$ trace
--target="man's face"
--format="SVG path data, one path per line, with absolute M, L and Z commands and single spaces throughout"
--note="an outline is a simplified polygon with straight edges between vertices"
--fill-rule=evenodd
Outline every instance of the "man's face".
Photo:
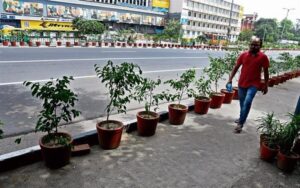
M 257 41 L 252 41 L 250 45 L 250 52 L 255 54 L 258 53 L 261 47 L 261 44 L 259 40 Z

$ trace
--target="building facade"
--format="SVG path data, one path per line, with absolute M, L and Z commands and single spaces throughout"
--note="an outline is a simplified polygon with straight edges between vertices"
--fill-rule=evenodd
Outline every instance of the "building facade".
M 243 15 L 243 17 L 241 23 L 241 31 L 248 30 L 253 30 L 254 28 L 254 23 L 256 20 L 258 15 L 256 14 L 258 13 L 253 13 L 255 14 L 247 14 Z
M 163 4 L 157 0 L 0 0 L 0 28 L 6 26 L 28 30 L 54 32 L 65 31 L 70 32 L 74 31 L 72 27 L 72 20 L 77 17 L 102 21 L 110 30 L 126 29 L 132 29 L 140 33 L 154 33 L 160 30 L 162 30 L 165 23 L 165 15 L 168 10 L 169 2 L 168 0 L 163 0 L 164 4 Z
M 243 7 L 237 4 L 222 0 L 173 0 L 170 6 L 169 14 L 169 18 L 179 19 L 182 26 L 183 38 L 194 39 L 201 35 L 214 36 L 220 37 L 226 39 L 228 38 L 231 41 L 236 41 L 238 36 L 240 32 L 240 28 L 241 20 L 243 13 Z

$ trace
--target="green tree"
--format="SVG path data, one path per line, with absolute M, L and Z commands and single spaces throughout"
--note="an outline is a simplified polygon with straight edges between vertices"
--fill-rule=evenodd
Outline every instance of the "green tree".
M 100 22 L 96 20 L 87 20 L 80 18 L 74 18 L 72 22 L 74 29 L 77 29 L 80 34 L 85 35 L 102 35 L 105 30 L 105 26 Z
M 255 22 L 254 25 L 255 28 L 254 33 L 255 35 L 267 42 L 276 42 L 279 38 L 279 33 L 277 21 L 276 19 L 270 19 L 262 18 Z
M 181 39 L 181 25 L 179 21 L 177 20 L 169 20 L 166 25 L 164 30 L 163 31 L 163 35 L 165 35 L 167 39 L 171 39 L 169 40 L 173 41 L 177 42 L 180 37 Z
M 282 37 L 281 39 L 293 40 L 294 38 L 294 26 L 292 21 L 287 19 L 283 19 L 280 23 L 280 36 Z
M 241 41 L 250 41 L 251 38 L 254 34 L 255 33 L 251 30 L 247 30 L 249 29 L 242 31 L 239 35 L 238 40 Z

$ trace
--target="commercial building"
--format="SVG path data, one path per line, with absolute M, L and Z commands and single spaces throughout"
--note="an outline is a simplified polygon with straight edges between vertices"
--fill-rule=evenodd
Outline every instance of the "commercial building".
M 201 35 L 226 39 L 233 41 L 237 40 L 240 30 L 241 19 L 243 14 L 243 7 L 237 4 L 222 0 L 173 0 L 170 6 L 169 15 L 169 19 L 179 19 L 182 25 L 183 38 L 192 39 L 196 38 Z
M 7 26 L 27 30 L 40 31 L 44 31 L 55 37 L 59 33 L 69 32 L 72 35 L 74 31 L 72 25 L 72 20 L 77 17 L 81 17 L 87 19 L 93 19 L 101 21 L 111 30 L 126 29 L 133 29 L 137 32 L 142 33 L 153 33 L 161 31 L 165 23 L 165 15 L 169 7 L 169 0 L 0 0 L 0 27 L 4 27 Z
M 254 23 L 256 20 L 258 15 L 256 14 L 258 13 L 253 13 L 255 14 L 244 14 L 241 22 L 241 31 L 248 30 L 253 30 L 254 28 Z

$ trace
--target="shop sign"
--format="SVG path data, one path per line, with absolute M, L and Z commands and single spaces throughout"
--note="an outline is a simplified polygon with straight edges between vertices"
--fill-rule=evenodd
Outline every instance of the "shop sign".
M 20 0 L 3 0 L 3 2 L 2 4 L 4 12 L 9 13 L 20 15 L 37 16 L 42 16 L 43 14 L 43 5 L 42 3 L 30 2 L 24 2 Z
M 73 27 L 72 23 L 64 22 L 59 22 L 41 21 L 35 21 L 21 20 L 21 27 L 22 29 L 39 30 L 56 31 L 73 31 Z

